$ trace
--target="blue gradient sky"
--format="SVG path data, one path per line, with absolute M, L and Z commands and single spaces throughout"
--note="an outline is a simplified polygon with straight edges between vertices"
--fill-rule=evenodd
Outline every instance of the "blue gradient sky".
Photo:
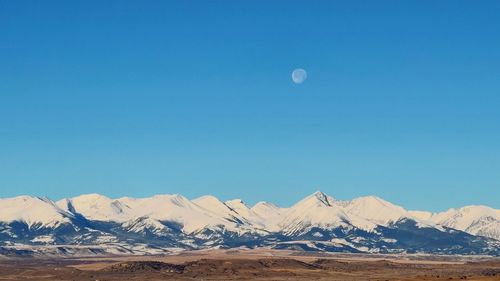
M 94 192 L 111 196 L 148 196 L 159 193 L 180 193 L 190 198 L 209 193 L 224 199 L 239 197 L 251 203 L 266 199 L 285 206 L 318 189 L 341 199 L 373 194 L 412 209 L 440 210 L 470 204 L 486 204 L 500 209 L 500 1 L 139 1 L 0 1 L 0 198 L 23 194 L 46 195 L 53 199 Z M 289 75 L 296 66 L 308 70 L 308 81 L 300 85 L 293 84 Z

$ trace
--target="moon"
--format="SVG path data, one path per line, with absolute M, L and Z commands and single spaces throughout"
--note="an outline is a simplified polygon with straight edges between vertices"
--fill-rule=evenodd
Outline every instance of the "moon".
M 300 84 L 304 82 L 307 78 L 307 73 L 304 69 L 300 68 L 296 68 L 298 69 L 293 70 L 292 75 L 292 79 L 295 84 Z

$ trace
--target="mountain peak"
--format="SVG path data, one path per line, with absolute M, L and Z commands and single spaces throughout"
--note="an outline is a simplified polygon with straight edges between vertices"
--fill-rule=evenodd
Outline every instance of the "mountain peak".
M 225 202 L 228 206 L 233 207 L 243 207 L 243 206 L 247 208 L 248 208 L 244 201 L 241 199 L 231 199 L 233 200 L 229 200 Z
M 380 198 L 375 196 L 365 196 L 354 199 L 347 203 L 345 209 L 347 213 L 366 218 L 380 224 L 384 225 L 392 221 L 396 221 L 401 218 L 411 216 L 405 209 L 399 206 L 395 205 Z
M 198 205 L 207 209 L 211 210 L 215 208 L 222 209 L 226 209 L 228 208 L 224 202 L 220 201 L 217 197 L 210 195 L 205 195 L 192 200 L 190 201 Z
M 252 209 L 255 208 L 266 207 L 273 208 L 277 208 L 275 209 L 280 208 L 274 204 L 270 202 L 264 201 L 260 201 L 256 203 L 252 208 Z
M 15 221 L 21 221 L 26 223 L 30 226 L 37 223 L 43 223 L 41 224 L 48 227 L 52 226 L 56 226 L 60 224 L 69 222 L 72 217 L 73 219 L 73 214 L 67 212 L 58 207 L 55 203 L 44 197 L 19 196 L 12 198 L 0 199 L 0 221 L 10 222 Z
M 82 215 L 92 220 L 107 221 L 122 221 L 128 219 L 128 212 L 130 208 L 126 204 L 122 204 L 121 202 L 96 193 L 91 193 L 78 196 L 72 198 L 68 198 L 57 201 L 56 205 L 65 211 Z
M 307 202 L 322 205 L 330 207 L 334 205 L 335 200 L 334 198 L 328 195 L 321 191 L 317 191 L 312 194 L 301 201 L 298 203 L 303 202 L 303 203 Z
M 366 204 L 377 205 L 386 206 L 390 207 L 391 206 L 395 206 L 395 205 L 379 197 L 372 195 L 368 195 L 370 196 L 365 196 L 359 197 L 351 201 L 352 202 L 363 202 L 361 203 Z
M 98 200 L 104 200 L 109 201 L 113 200 L 103 195 L 96 193 L 90 193 L 88 194 L 84 194 L 71 198 L 71 200 L 76 201 L 87 201 L 92 202 Z
M 217 202 L 221 202 L 218 198 L 212 195 L 204 195 L 192 200 L 193 201 L 208 201 Z
M 190 203 L 190 201 L 185 197 L 179 194 L 156 194 L 158 195 L 154 195 L 151 199 L 155 200 L 159 200 L 160 202 L 164 201 L 168 201 L 176 205 L 181 206 L 188 206 Z
M 233 211 L 234 210 L 225 203 L 221 201 L 216 197 L 211 195 L 206 195 L 192 200 L 193 203 L 214 213 L 218 215 L 226 218 L 231 216 Z
M 312 195 L 319 196 L 325 196 L 327 195 L 323 192 L 319 190 L 315 191 Z

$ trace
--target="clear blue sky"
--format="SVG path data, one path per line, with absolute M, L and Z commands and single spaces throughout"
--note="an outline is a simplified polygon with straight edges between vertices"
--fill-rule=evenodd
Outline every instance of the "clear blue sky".
M 250 203 L 265 199 L 286 206 L 319 189 L 340 199 L 373 194 L 408 208 L 438 210 L 470 204 L 486 204 L 500 209 L 500 1 L 100 1 L 0 1 L 0 198 L 24 194 L 48 196 L 53 199 L 94 192 L 112 197 L 129 196 L 141 197 L 161 193 L 180 193 L 190 198 L 212 193 L 222 199 L 241 198 Z M 292 84 L 290 74 L 297 66 L 306 69 L 309 77 L 303 85 Z

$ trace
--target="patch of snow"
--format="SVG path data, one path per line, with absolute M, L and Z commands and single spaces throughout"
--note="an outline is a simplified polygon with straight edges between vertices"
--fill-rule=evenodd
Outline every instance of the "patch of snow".
M 31 240 L 30 241 L 34 243 L 42 243 L 49 244 L 54 243 L 55 240 L 53 236 L 51 235 L 41 235 L 36 237 Z

